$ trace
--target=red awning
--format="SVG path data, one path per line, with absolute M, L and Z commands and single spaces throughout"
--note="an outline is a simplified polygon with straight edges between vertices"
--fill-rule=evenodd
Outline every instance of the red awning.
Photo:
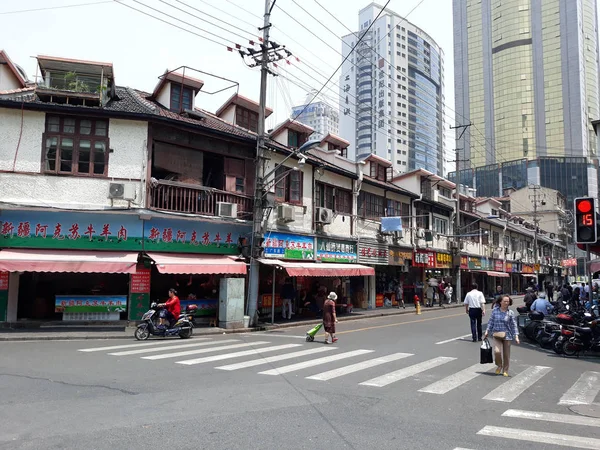
M 147 253 L 150 258 L 155 261 L 158 272 L 167 274 L 246 274 L 246 266 L 245 262 L 234 261 L 234 257 L 223 255 L 208 255 L 186 254 L 179 254 L 153 253 Z
M 286 270 L 287 274 L 291 276 L 306 276 L 310 277 L 315 276 L 327 277 L 348 276 L 354 276 L 375 275 L 374 268 L 357 264 L 347 263 L 326 263 L 304 262 L 291 262 L 274 259 L 269 259 L 263 258 L 258 260 L 263 264 L 279 267 Z
M 488 276 L 497 277 L 501 277 L 501 278 L 511 276 L 507 273 L 494 271 L 476 270 L 472 270 L 472 272 L 483 273 L 487 274 Z
M 65 250 L 7 249 L 0 251 L 0 271 L 17 272 L 60 272 L 83 273 L 135 273 L 139 253 L 103 252 L 97 252 L 73 250 Z

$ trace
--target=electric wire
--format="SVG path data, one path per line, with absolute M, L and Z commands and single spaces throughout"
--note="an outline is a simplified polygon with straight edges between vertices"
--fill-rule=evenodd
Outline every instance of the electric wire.
M 4 15 L 24 13 L 54 10 L 61 9 L 73 8 L 87 6 L 103 4 L 109 3 L 113 3 L 115 0 L 103 0 L 105 1 L 100 1 L 84 3 L 56 6 L 37 8 L 21 10 L 6 11 L 0 12 L 0 15 Z

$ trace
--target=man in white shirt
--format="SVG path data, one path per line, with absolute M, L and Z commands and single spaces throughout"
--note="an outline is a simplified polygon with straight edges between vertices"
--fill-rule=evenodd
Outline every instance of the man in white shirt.
M 485 298 L 482 292 L 478 290 L 478 285 L 474 282 L 472 285 L 472 290 L 466 294 L 464 302 L 467 315 L 469 315 L 473 342 L 480 341 L 482 340 L 482 316 L 485 315 Z

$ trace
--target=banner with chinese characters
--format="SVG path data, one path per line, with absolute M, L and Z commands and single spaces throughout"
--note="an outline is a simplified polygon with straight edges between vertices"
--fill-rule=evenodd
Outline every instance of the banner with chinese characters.
M 302 260 L 314 260 L 314 237 L 274 232 L 264 234 L 264 240 L 263 244 L 264 252 L 264 256 L 268 258 L 276 258 Z
M 358 243 L 358 262 L 362 264 L 387 265 L 388 263 L 388 245 L 385 243 L 379 243 L 362 241 Z
M 9 280 L 9 272 L 0 272 L 0 322 L 6 321 L 7 319 L 8 292 Z
M 577 259 L 575 258 L 568 258 L 570 259 L 566 259 L 562 260 L 561 265 L 564 267 L 572 267 L 577 266 Z
M 447 253 L 437 252 L 435 262 L 436 260 L 436 268 L 451 268 L 452 266 L 452 257 L 451 255 Z
M 508 273 L 512 273 L 513 271 L 513 263 L 511 262 L 506 262 L 505 265 L 505 271 Z
M 144 222 L 144 232 L 143 247 L 145 251 L 194 253 L 203 253 L 233 255 L 239 255 L 238 244 L 239 237 L 251 232 L 251 226 L 245 225 L 199 221 L 175 220 L 154 218 Z
M 468 256 L 462 256 L 461 254 L 461 261 L 460 268 L 463 269 L 468 269 L 469 267 L 469 261 Z
M 494 270 L 498 272 L 504 272 L 504 264 L 502 260 L 500 260 L 496 259 L 495 261 L 494 259 Z
M 251 232 L 251 227 L 243 224 L 215 223 L 208 221 L 197 221 L 153 218 L 149 220 L 141 220 L 137 214 L 112 214 L 98 213 L 3 210 L 0 219 L 0 248 L 76 249 L 83 250 L 140 251 L 223 254 L 238 255 L 238 238 Z
M 150 292 L 151 270 L 138 265 L 136 273 L 130 274 L 129 297 L 128 320 L 141 320 L 142 315 L 148 310 L 150 303 Z
M 393 248 L 389 248 L 389 253 L 388 264 L 391 265 L 402 265 L 400 266 L 406 265 L 406 261 L 412 261 L 413 255 L 412 250 L 407 250 L 399 248 Z
M 348 241 L 341 241 L 321 238 L 317 238 L 317 248 L 316 255 L 318 261 L 340 263 L 357 263 L 357 247 L 356 243 Z
M 60 313 L 76 313 L 117 312 L 124 312 L 127 308 L 127 296 L 109 296 L 99 295 L 95 296 L 75 295 L 57 295 L 55 298 L 55 312 Z
M 522 273 L 528 274 L 532 274 L 535 273 L 534 266 L 533 264 L 522 264 Z
M 479 257 L 475 257 L 469 256 L 469 261 L 468 265 L 469 269 L 478 270 L 482 270 L 482 265 L 481 258 Z
M 416 267 L 435 268 L 435 252 L 431 251 L 421 250 L 415 250 L 413 258 L 413 266 Z

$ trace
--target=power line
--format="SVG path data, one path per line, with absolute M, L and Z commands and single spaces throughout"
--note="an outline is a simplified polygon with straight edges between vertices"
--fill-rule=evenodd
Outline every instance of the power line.
M 101 4 L 112 3 L 115 1 L 113 0 L 105 0 L 103 1 L 91 2 L 67 5 L 47 7 L 31 9 L 21 10 L 17 10 L 0 12 L 0 15 L 18 14 L 21 13 L 35 12 L 52 10 L 63 9 L 81 7 Z
M 215 6 L 212 4 L 204 0 L 196 0 L 216 10 L 232 17 L 234 17 L 228 12 Z M 258 29 L 257 25 L 247 21 L 239 17 L 235 17 L 236 20 L 252 27 Z M 231 4 L 235 6 L 239 6 L 234 4 L 230 2 Z M 221 21 L 223 20 L 217 19 L 215 19 Z M 180 0 L 175 0 L 178 1 Z

